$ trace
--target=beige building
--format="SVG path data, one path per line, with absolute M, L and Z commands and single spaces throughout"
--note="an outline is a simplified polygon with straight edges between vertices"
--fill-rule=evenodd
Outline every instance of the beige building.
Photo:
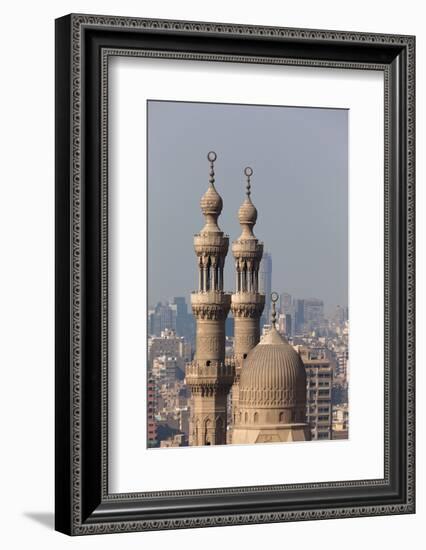
M 349 417 L 348 404 L 346 403 L 344 404 L 338 404 L 333 407 L 333 422 L 332 426 L 333 430 L 333 439 L 347 439 L 349 434 L 348 435 L 349 427 Z
M 307 382 L 306 391 L 307 395 L 306 414 L 306 419 L 310 426 L 312 440 L 324 440 L 332 438 L 332 399 L 333 369 L 324 349 L 313 350 L 299 345 L 297 348 L 306 370 Z
M 177 336 L 175 331 L 171 330 L 163 330 L 160 336 L 152 336 L 148 338 L 148 357 L 149 365 L 152 366 L 155 358 L 163 355 L 176 357 L 177 363 L 180 369 L 184 370 L 186 363 L 190 360 L 192 351 L 191 349 L 191 345 L 182 337 Z

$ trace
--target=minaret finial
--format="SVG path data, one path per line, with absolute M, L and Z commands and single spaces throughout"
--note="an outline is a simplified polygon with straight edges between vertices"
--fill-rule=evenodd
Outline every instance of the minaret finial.
M 210 151 L 207 156 L 207 160 L 208 159 L 210 163 L 209 180 L 210 185 L 214 185 L 215 177 L 214 167 L 214 163 L 217 158 L 217 156 L 215 152 L 214 151 Z
M 251 177 L 253 173 L 253 169 L 251 167 L 247 167 L 244 169 L 244 173 L 247 177 L 246 193 L 248 198 L 250 198 L 251 190 Z
M 276 301 L 277 303 L 279 297 L 277 293 L 276 292 L 272 292 L 271 295 L 272 308 L 271 321 L 272 327 L 275 328 L 276 322 Z

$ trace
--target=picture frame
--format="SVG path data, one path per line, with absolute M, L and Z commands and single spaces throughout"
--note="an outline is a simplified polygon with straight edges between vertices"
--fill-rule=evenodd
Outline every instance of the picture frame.
M 412 36 L 146 19 L 111 16 L 72 14 L 56 20 L 56 171 L 56 258 L 55 475 L 55 529 L 69 535 L 78 535 L 228 525 L 415 513 L 414 293 L 415 103 L 415 40 Z M 132 56 L 136 53 L 149 58 L 204 60 L 239 63 L 381 71 L 384 76 L 384 207 L 385 211 L 384 296 L 385 373 L 384 396 L 384 479 L 200 489 L 143 493 L 110 493 L 108 487 L 108 228 L 108 61 L 111 56 Z

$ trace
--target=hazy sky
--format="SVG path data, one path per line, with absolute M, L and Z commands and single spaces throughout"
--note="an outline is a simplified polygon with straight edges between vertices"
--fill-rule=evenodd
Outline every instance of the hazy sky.
M 258 221 L 253 231 L 273 258 L 272 289 L 280 293 L 285 291 L 297 297 L 315 297 L 323 299 L 327 310 L 338 304 L 348 304 L 348 110 L 329 109 L 148 101 L 148 299 L 150 305 L 176 296 L 188 296 L 197 286 L 196 258 L 193 249 L 193 235 L 204 226 L 199 203 L 208 186 L 208 150 L 216 151 L 216 187 L 225 203 L 219 221 L 220 228 L 230 236 L 230 243 L 241 235 L 236 213 L 245 196 L 244 167 L 251 166 L 254 171 L 252 178 L 252 199 L 258 211 Z M 226 262 L 225 289 L 233 292 L 235 279 L 232 255 L 229 250 Z

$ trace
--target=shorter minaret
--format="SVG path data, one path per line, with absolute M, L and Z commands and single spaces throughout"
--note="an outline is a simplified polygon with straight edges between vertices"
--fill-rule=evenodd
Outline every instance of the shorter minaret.
M 258 344 L 260 337 L 260 318 L 265 304 L 265 296 L 259 292 L 259 281 L 258 274 L 263 252 L 263 244 L 259 242 L 253 232 L 253 228 L 257 220 L 257 211 L 251 199 L 251 178 L 253 171 L 251 167 L 246 167 L 244 173 L 247 179 L 246 190 L 246 197 L 238 212 L 238 217 L 242 230 L 240 237 L 232 243 L 232 250 L 235 261 L 236 277 L 236 291 L 232 294 L 231 309 L 234 319 L 234 358 L 236 370 L 235 380 L 232 389 L 232 400 L 233 422 L 235 422 L 235 415 L 238 408 L 239 390 L 239 379 L 243 360 L 252 348 Z
M 276 313 L 275 304 L 278 298 L 277 293 L 272 293 L 272 310 L 271 327 L 257 346 L 252 349 L 244 360 L 240 375 L 239 404 L 232 436 L 232 443 L 237 444 L 300 441 L 311 440 L 310 426 L 306 423 L 306 373 L 304 365 L 299 355 L 289 343 L 276 331 Z
M 225 322 L 229 311 L 231 298 L 230 294 L 224 292 L 223 279 L 225 258 L 228 251 L 229 239 L 220 229 L 217 221 L 223 206 L 222 200 L 215 187 L 214 161 L 216 160 L 216 153 L 210 152 L 207 157 L 210 163 L 209 186 L 201 201 L 201 208 L 206 221 L 202 230 L 194 236 L 194 247 L 198 263 L 198 291 L 191 294 L 192 310 L 196 320 L 196 353 L 193 361 L 186 366 L 186 383 L 190 387 L 192 396 L 191 402 L 189 445 L 211 445 L 226 444 L 227 424 L 227 399 L 234 377 L 234 365 L 225 362 Z

